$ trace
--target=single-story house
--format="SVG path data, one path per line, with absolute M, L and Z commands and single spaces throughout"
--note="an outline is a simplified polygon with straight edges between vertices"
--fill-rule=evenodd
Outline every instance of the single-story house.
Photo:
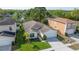
M 55 18 L 48 18 L 48 25 L 52 28 L 56 30 L 60 33 L 64 35 L 67 33 L 68 34 L 73 34 L 75 32 L 76 28 L 76 21 L 74 21 L 69 19 L 57 17 Z
M 30 21 L 23 23 L 23 24 L 25 31 L 29 33 L 30 34 L 30 38 L 38 38 L 38 34 L 42 35 L 41 36 L 42 38 L 45 34 L 47 37 L 48 38 L 52 38 L 57 37 L 57 31 L 52 29 L 45 25 L 39 22 L 35 21 Z

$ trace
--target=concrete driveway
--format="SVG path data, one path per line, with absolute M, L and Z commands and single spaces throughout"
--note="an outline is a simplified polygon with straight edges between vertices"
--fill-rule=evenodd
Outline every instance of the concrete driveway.
M 79 42 L 79 34 L 74 34 L 69 36 L 70 38 L 76 40 L 74 41 Z
M 49 50 L 61 51 L 74 51 L 70 48 L 66 46 L 68 45 L 66 45 L 61 42 L 56 38 L 52 38 L 48 39 L 49 44 L 53 47 Z

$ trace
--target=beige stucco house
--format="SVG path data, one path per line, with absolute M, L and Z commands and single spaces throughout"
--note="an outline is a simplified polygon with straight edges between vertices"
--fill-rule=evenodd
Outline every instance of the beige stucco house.
M 48 23 L 50 27 L 56 30 L 60 33 L 64 35 L 67 33 L 68 34 L 73 34 L 75 32 L 76 28 L 76 22 L 69 19 L 57 17 L 55 18 L 48 18 Z

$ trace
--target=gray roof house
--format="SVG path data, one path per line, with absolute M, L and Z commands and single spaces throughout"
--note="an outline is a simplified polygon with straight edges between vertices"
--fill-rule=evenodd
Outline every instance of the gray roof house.
M 8 17 L 7 17 L 2 20 L 0 20 L 0 51 L 10 51 L 12 46 L 12 42 L 15 42 L 15 38 L 16 26 L 16 22 L 10 18 Z
M 44 34 L 45 36 L 46 34 L 47 38 L 52 38 L 57 36 L 57 31 L 52 29 L 45 25 L 39 22 L 35 21 L 30 21 L 23 23 L 23 24 L 25 31 L 30 33 L 32 39 L 33 38 L 37 38 L 38 37 L 38 33 L 43 37 Z M 33 34 L 35 35 L 32 35 Z M 32 36 L 33 36 L 33 37 L 32 38 Z

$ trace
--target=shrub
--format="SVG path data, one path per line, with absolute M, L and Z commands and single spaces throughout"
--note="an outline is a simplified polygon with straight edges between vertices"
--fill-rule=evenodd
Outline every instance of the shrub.
M 68 36 L 68 33 L 65 33 L 66 36 Z
M 45 40 L 47 40 L 47 36 L 45 34 L 42 39 Z
M 65 40 L 64 39 L 62 36 L 58 35 L 57 34 L 57 38 L 61 41 Z
M 76 27 L 76 32 L 79 32 L 79 26 Z
M 48 25 L 48 21 L 49 20 L 45 19 L 43 21 L 44 24 Z

